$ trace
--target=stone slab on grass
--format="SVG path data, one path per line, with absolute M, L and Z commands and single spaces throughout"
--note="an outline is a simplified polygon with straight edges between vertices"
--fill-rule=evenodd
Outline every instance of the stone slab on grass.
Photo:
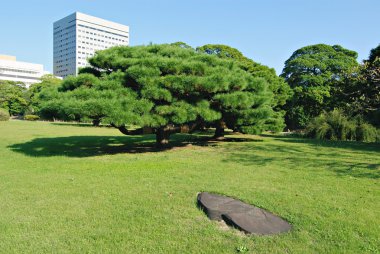
M 245 232 L 260 235 L 268 235 L 291 231 L 291 226 L 287 221 L 265 210 L 245 203 L 239 200 L 233 198 L 206 192 L 198 193 L 197 202 L 199 207 L 200 206 L 211 220 L 217 220 L 219 221 L 224 220 L 227 224 Z

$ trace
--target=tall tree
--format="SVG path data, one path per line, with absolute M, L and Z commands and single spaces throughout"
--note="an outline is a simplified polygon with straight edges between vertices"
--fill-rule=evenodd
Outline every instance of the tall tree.
M 265 127 L 259 127 L 263 129 L 275 131 L 281 131 L 284 127 L 284 113 L 283 106 L 291 96 L 292 92 L 289 86 L 282 77 L 278 77 L 274 69 L 257 63 L 245 56 L 238 50 L 227 45 L 213 44 L 208 44 L 197 48 L 197 51 L 212 55 L 215 55 L 223 59 L 233 59 L 237 61 L 242 69 L 250 73 L 253 77 L 262 78 L 268 83 L 268 92 L 273 93 L 269 103 L 273 110 L 272 115 L 265 120 Z
M 353 75 L 349 76 L 343 83 L 341 90 L 342 98 L 342 108 L 351 115 L 355 116 L 359 115 L 365 118 L 370 123 L 380 127 L 380 56 L 375 56 L 378 51 L 379 47 L 372 50 L 368 60 L 365 60 L 363 64 L 357 68 Z
M 89 70 L 77 77 L 72 77 L 65 80 L 60 88 L 59 97 L 46 103 L 44 108 L 58 111 L 66 117 L 77 118 L 87 117 L 93 119 L 98 119 L 105 123 L 109 123 L 125 134 L 141 134 L 142 130 L 130 130 L 127 126 L 151 127 L 156 135 L 158 145 L 164 145 L 168 143 L 170 134 L 178 132 L 183 125 L 188 125 L 192 128 L 207 123 L 223 123 L 227 117 L 233 118 L 234 128 L 246 132 L 255 129 L 262 131 L 257 127 L 271 115 L 272 110 L 268 103 L 272 97 L 267 90 L 268 85 L 265 79 L 253 76 L 248 72 L 240 68 L 235 61 L 197 52 L 193 49 L 176 45 L 151 45 L 131 47 L 115 47 L 99 52 L 89 61 L 93 69 L 99 73 Z
M 293 88 L 294 94 L 292 99 L 286 106 L 287 111 L 286 118 L 287 124 L 291 129 L 304 128 L 311 119 L 319 114 L 324 110 L 330 110 L 334 108 L 337 102 L 334 96 L 334 92 L 350 72 L 358 66 L 357 57 L 357 53 L 337 45 L 332 46 L 323 44 L 318 44 L 304 47 L 295 51 L 289 59 L 285 62 L 285 66 L 281 75 L 289 84 Z
M 376 58 L 373 62 L 367 63 L 362 68 L 359 76 L 358 89 L 359 92 L 354 101 L 356 105 L 358 105 L 356 113 L 359 114 L 363 114 L 367 119 L 370 123 L 380 127 L 380 58 Z
M 368 60 L 365 62 L 374 63 L 377 58 L 380 58 L 380 43 L 379 45 L 371 50 L 369 56 Z

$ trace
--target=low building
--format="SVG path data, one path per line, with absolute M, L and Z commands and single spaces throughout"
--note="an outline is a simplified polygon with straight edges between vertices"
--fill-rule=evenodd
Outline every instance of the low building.
M 0 80 L 6 80 L 18 82 L 25 84 L 28 88 L 32 84 L 40 82 L 40 78 L 44 75 L 49 73 L 44 70 L 43 65 L 39 64 L 30 63 L 17 61 L 16 57 L 12 56 L 0 55 Z

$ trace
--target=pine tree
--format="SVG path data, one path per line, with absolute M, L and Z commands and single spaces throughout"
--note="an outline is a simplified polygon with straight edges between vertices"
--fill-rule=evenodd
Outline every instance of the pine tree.
M 257 128 L 272 115 L 272 109 L 269 104 L 272 97 L 266 80 L 260 77 L 255 77 L 241 68 L 233 59 L 224 59 L 198 52 L 188 47 L 165 45 L 138 46 L 132 47 L 116 47 L 98 52 L 89 61 L 92 67 L 81 70 L 81 74 L 76 77 L 66 78 L 59 90 L 60 97 L 45 103 L 45 109 L 54 110 L 63 118 L 76 120 L 86 118 L 111 124 L 126 135 L 141 134 L 144 127 L 151 127 L 156 136 L 158 146 L 163 146 L 167 144 L 172 133 L 179 132 L 182 126 L 187 125 L 194 129 L 200 126 L 228 123 L 235 129 L 245 132 L 251 131 L 260 132 L 262 128 Z M 132 130 L 128 129 L 128 126 L 138 126 L 142 128 Z
M 257 63 L 245 56 L 238 50 L 227 45 L 213 44 L 208 44 L 197 48 L 197 51 L 212 55 L 215 55 L 223 59 L 233 59 L 237 61 L 240 68 L 250 73 L 253 77 L 264 79 L 267 84 L 267 90 L 268 96 L 272 96 L 269 102 L 269 105 L 273 110 L 268 111 L 268 116 L 264 121 L 260 121 L 259 125 L 256 121 L 255 126 L 251 125 L 249 128 L 251 132 L 255 133 L 260 132 L 263 130 L 280 131 L 285 127 L 284 120 L 285 111 L 283 110 L 283 106 L 292 95 L 292 90 L 282 77 L 277 76 L 275 70 L 264 65 Z

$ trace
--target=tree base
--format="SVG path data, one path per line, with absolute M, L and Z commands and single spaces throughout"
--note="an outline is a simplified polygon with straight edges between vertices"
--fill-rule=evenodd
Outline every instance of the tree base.
M 219 137 L 214 136 L 212 139 L 212 140 L 221 141 L 222 141 L 226 139 L 224 136 L 217 136 Z
M 156 130 L 156 146 L 160 148 L 164 148 L 168 146 L 169 142 L 170 132 L 168 129 L 164 128 L 160 128 Z
M 100 125 L 100 120 L 99 119 L 95 119 L 92 121 L 92 125 L 96 127 L 99 127 Z

